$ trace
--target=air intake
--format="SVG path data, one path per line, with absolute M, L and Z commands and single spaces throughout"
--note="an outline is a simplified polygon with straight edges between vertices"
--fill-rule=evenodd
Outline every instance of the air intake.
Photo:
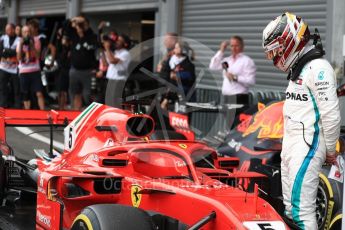
M 128 119 L 126 127 L 127 131 L 130 135 L 140 137 L 144 137 L 150 134 L 152 131 L 154 127 L 154 123 L 152 119 L 150 118 L 145 117 L 141 117 L 137 116 L 139 117 L 132 117 Z
M 128 161 L 129 160 L 115 159 L 104 159 L 102 160 L 102 164 L 103 166 L 118 167 L 122 167 L 127 165 Z

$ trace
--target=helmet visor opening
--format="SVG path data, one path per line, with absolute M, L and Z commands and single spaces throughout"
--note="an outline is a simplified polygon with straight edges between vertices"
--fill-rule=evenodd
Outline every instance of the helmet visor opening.
M 281 47 L 279 47 L 272 50 L 266 51 L 265 50 L 266 57 L 268 60 L 272 60 L 276 57 L 278 56 L 282 56 L 283 54 Z
M 273 42 L 265 47 L 265 51 L 266 57 L 267 59 L 271 60 L 275 57 L 278 56 L 282 56 L 283 54 L 283 45 L 278 39 L 274 42 Z

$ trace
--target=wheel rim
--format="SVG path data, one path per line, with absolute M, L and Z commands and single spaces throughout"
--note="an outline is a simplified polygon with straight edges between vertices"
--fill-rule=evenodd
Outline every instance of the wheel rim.
M 75 224 L 74 224 L 72 229 L 75 230 L 90 230 L 87 226 L 87 225 L 84 221 L 80 220 L 78 220 L 78 222 L 77 220 Z
M 326 219 L 327 213 L 328 202 L 326 193 L 325 189 L 321 186 L 319 184 L 318 188 L 316 200 L 316 216 L 318 227 L 320 230 L 323 225 Z

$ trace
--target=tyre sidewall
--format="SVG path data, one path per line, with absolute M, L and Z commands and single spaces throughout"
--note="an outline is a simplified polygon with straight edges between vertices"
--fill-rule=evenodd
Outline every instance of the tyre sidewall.
M 326 219 L 322 226 L 320 227 L 323 227 L 318 229 L 328 229 L 328 226 L 329 228 L 331 222 L 335 215 L 341 207 L 342 203 L 342 184 L 332 179 L 329 179 L 328 176 L 330 170 L 330 166 L 323 166 L 322 171 L 319 176 L 320 181 L 319 184 L 319 188 L 324 190 L 325 193 L 327 197 L 327 204 Z
M 2 157 L 2 153 L 0 153 L 0 206 L 4 197 L 6 186 L 6 173 L 5 162 L 3 158 Z
M 151 219 L 149 215 L 143 210 L 129 206 L 114 204 L 99 204 L 95 205 L 92 205 L 85 208 L 82 211 L 76 218 L 72 225 L 72 230 L 79 230 L 78 225 L 81 221 L 88 230 L 114 229 L 129 230 L 139 229 L 142 230 L 153 230 L 153 224 Z

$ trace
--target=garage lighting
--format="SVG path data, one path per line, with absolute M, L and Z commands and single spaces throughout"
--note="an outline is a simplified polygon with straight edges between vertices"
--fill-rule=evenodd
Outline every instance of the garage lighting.
M 141 20 L 141 24 L 155 24 L 155 21 L 153 20 Z

